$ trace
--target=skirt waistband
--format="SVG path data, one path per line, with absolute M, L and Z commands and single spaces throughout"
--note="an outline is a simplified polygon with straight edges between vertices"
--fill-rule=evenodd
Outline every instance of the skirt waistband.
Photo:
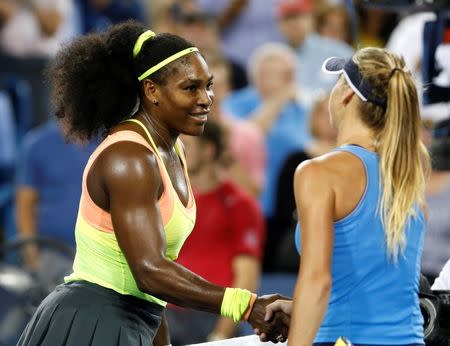
M 97 299 L 102 299 L 107 302 L 112 301 L 116 303 L 121 305 L 125 305 L 131 308 L 142 311 L 147 311 L 153 314 L 161 315 L 165 308 L 165 307 L 149 301 L 141 299 L 131 295 L 127 295 L 121 294 L 113 290 L 94 283 L 83 280 L 73 281 L 62 284 L 56 287 L 56 291 L 67 289 L 76 289 L 87 290 L 97 296 Z

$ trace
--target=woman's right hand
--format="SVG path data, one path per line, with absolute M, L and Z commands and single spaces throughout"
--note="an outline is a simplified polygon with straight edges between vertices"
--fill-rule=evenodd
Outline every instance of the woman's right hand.
M 256 300 L 251 313 L 248 319 L 248 321 L 258 333 L 262 341 L 271 341 L 275 343 L 286 340 L 289 332 L 290 316 L 285 314 L 282 310 L 277 308 L 271 312 L 270 319 L 268 317 L 268 307 L 279 301 L 285 302 L 289 299 L 278 294 L 273 295 L 267 295 L 258 297 Z
M 270 321 L 273 317 L 273 315 L 277 312 L 281 312 L 290 317 L 292 312 L 292 300 L 279 299 L 272 303 L 266 306 L 266 312 L 265 319 L 266 321 Z
M 292 300 L 288 299 L 277 299 L 277 300 L 267 305 L 265 309 L 265 315 L 264 320 L 267 322 L 271 322 L 275 318 L 276 320 L 277 316 L 282 319 L 284 325 L 287 326 L 287 331 L 285 335 L 281 334 L 284 338 L 280 338 L 278 334 L 277 341 L 285 341 L 287 338 L 292 310 Z M 261 341 L 273 341 L 270 335 L 269 335 L 259 328 L 255 328 L 255 333 L 259 336 Z

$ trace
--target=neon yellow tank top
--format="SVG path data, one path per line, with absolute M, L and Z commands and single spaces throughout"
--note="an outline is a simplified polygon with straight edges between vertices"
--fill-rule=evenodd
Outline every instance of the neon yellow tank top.
M 73 273 L 65 278 L 65 282 L 80 280 L 84 280 L 98 284 L 122 294 L 128 294 L 164 306 L 166 302 L 139 290 L 124 255 L 119 246 L 115 236 L 111 220 L 111 215 L 100 208 L 92 201 L 87 190 L 86 179 L 90 168 L 101 152 L 114 143 L 122 141 L 130 141 L 138 143 L 146 147 L 156 155 L 163 185 L 163 192 L 158 202 L 160 209 L 165 231 L 167 248 L 165 254 L 168 259 L 175 260 L 178 256 L 182 246 L 194 227 L 196 214 L 195 202 L 188 176 L 186 162 L 179 139 L 175 146 L 176 151 L 182 162 L 185 176 L 189 191 L 189 199 L 186 208 L 182 203 L 173 187 L 159 152 L 150 134 L 144 125 L 137 120 L 131 119 L 127 121 L 135 122 L 142 127 L 147 135 L 151 145 L 139 134 L 133 131 L 120 131 L 108 136 L 98 147 L 90 157 L 84 171 L 80 203 L 75 231 L 76 245 L 76 253 L 73 266 Z

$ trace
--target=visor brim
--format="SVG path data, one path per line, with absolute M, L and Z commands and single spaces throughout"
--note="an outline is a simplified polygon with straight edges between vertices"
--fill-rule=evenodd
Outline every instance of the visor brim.
M 345 64 L 346 64 L 347 60 L 342 58 L 335 57 L 331 57 L 327 59 L 323 63 L 322 67 L 322 71 L 329 74 L 339 74 L 343 72 Z

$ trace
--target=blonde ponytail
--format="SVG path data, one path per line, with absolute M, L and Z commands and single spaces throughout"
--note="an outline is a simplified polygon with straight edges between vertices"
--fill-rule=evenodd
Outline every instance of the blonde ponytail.
M 395 261 L 403 250 L 405 246 L 405 227 L 412 217 L 416 217 L 418 209 L 425 205 L 425 199 L 424 194 L 426 177 L 430 170 L 430 161 L 428 153 L 420 138 L 420 112 L 417 91 L 412 75 L 407 71 L 403 59 L 382 49 L 366 48 L 357 53 L 354 58 L 359 67 L 363 77 L 368 79 L 375 88 L 377 95 L 387 100 L 386 111 L 381 107 L 369 102 L 361 103 L 363 120 L 374 130 L 377 135 L 378 144 L 380 180 L 382 192 L 379 208 L 385 231 L 386 245 L 389 253 Z
M 394 72 L 389 82 L 387 102 L 386 121 L 382 134 L 379 148 L 380 160 L 380 173 L 383 191 L 380 206 L 381 215 L 385 228 L 387 247 L 395 260 L 398 256 L 399 251 L 403 250 L 405 245 L 405 237 L 404 230 L 406 222 L 416 215 L 417 208 L 423 207 L 425 203 L 424 196 L 426 170 L 429 166 L 429 156 L 420 138 L 420 117 L 417 93 L 413 80 L 402 70 L 393 70 Z

